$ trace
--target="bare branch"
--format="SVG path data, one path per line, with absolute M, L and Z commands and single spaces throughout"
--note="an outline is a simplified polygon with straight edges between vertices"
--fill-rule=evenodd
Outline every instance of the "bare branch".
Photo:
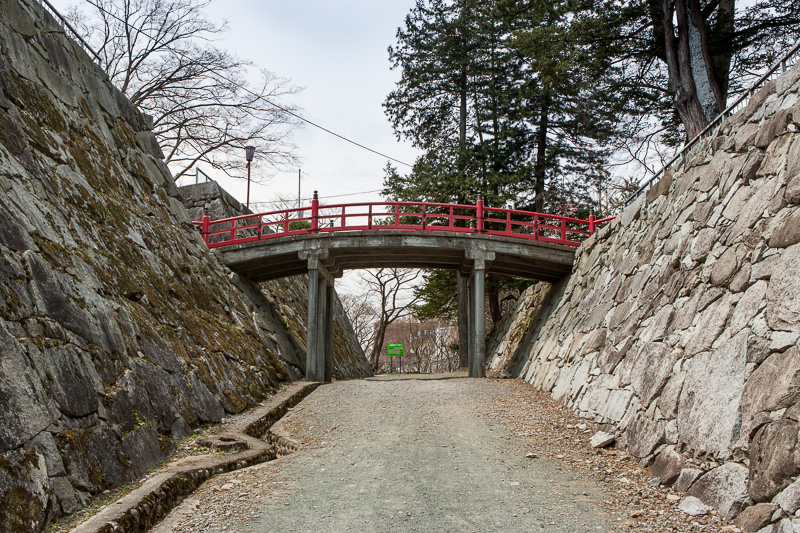
M 212 39 L 226 30 L 225 24 L 210 23 L 203 11 L 210 0 L 86 0 L 92 11 L 88 15 L 76 8 L 70 9 L 69 18 L 93 47 L 98 50 L 110 78 L 135 105 L 154 118 L 154 131 L 176 179 L 201 161 L 236 177 L 242 176 L 245 164 L 240 154 L 242 146 L 250 144 L 256 147 L 255 169 L 265 171 L 295 164 L 294 146 L 289 139 L 289 130 L 298 123 L 292 116 L 272 103 L 294 94 L 299 90 L 285 79 L 262 69 L 257 85 L 250 85 L 252 64 L 210 44 Z M 281 104 L 289 112 L 297 111 L 291 105 Z

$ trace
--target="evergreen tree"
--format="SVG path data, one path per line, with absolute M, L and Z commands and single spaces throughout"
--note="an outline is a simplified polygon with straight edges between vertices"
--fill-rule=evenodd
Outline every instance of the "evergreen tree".
M 702 131 L 727 105 L 729 95 L 738 93 L 761 72 L 796 43 L 800 33 L 800 3 L 796 0 L 760 0 L 746 7 L 750 2 L 731 0 L 602 0 L 595 7 L 597 18 L 606 28 L 598 30 L 603 41 L 616 49 L 616 59 L 623 68 L 628 86 L 640 93 L 641 113 L 658 115 L 662 124 L 673 134 L 680 128 L 690 139 Z

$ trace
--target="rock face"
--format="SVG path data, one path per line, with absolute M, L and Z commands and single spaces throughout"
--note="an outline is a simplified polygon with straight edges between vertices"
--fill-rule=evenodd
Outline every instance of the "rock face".
M 38 531 L 56 515 L 82 507 L 90 494 L 127 482 L 149 470 L 174 450 L 173 440 L 191 433 L 191 428 L 260 403 L 280 382 L 300 374 L 303 359 L 302 324 L 285 310 L 305 299 L 300 292 L 261 289 L 234 277 L 210 253 L 191 224 L 151 130 L 151 121 L 132 106 L 36 1 L 0 0 L 0 311 L 0 531 Z M 340 358 L 334 370 L 341 377 L 368 374 L 352 350 L 346 359 Z
M 572 276 L 552 286 L 538 284 L 521 297 L 515 316 L 507 317 L 487 353 L 492 369 L 520 376 L 597 423 L 616 425 L 618 441 L 626 443 L 631 453 L 672 481 L 727 516 L 734 516 L 752 503 L 793 500 L 800 463 L 798 436 L 800 413 L 800 248 L 798 233 L 800 210 L 800 67 L 794 68 L 755 94 L 747 107 L 726 121 L 711 137 L 698 145 L 653 188 L 582 245 L 577 253 Z

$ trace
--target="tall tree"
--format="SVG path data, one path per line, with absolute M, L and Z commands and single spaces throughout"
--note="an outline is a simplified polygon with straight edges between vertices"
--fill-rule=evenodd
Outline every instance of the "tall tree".
M 255 145 L 258 155 L 254 163 L 277 167 L 294 162 L 293 147 L 288 135 L 294 122 L 291 116 L 273 104 L 298 91 L 286 80 L 262 69 L 258 83 L 250 84 L 248 80 L 252 64 L 210 44 L 211 40 L 225 31 L 225 26 L 210 22 L 202 11 L 212 0 L 86 0 L 91 9 L 88 14 L 75 6 L 69 16 L 87 40 L 100 54 L 103 66 L 112 82 L 138 107 L 154 118 L 154 131 L 176 180 L 201 161 L 232 175 L 242 173 L 245 163 L 240 150 L 246 144 Z
M 627 70 L 629 84 L 650 95 L 653 107 L 642 111 L 650 112 L 666 108 L 661 103 L 668 100 L 688 138 L 696 136 L 726 107 L 729 95 L 742 89 L 744 83 L 794 45 L 800 35 L 800 3 L 795 0 L 759 0 L 754 3 L 734 0 L 607 0 L 597 5 L 598 18 L 608 22 L 610 31 L 601 31 L 597 38 L 617 46 L 617 60 L 631 65 Z M 673 127 L 676 121 L 662 115 L 662 121 Z

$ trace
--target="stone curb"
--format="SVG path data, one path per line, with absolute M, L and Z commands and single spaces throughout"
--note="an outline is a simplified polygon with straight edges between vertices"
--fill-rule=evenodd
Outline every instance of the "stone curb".
M 270 431 L 271 426 L 283 417 L 290 408 L 296 405 L 317 388 L 321 383 L 298 382 L 281 391 L 266 404 L 249 413 L 248 418 L 255 417 L 255 421 L 235 423 L 229 426 L 227 433 L 247 442 L 249 449 L 221 456 L 195 456 L 182 459 L 169 464 L 160 472 L 155 474 L 140 487 L 121 499 L 109 505 L 102 511 L 73 529 L 70 533 L 102 533 L 144 531 L 153 526 L 205 481 L 215 475 L 236 470 L 275 459 L 292 453 L 300 449 L 300 444 L 284 433 Z

